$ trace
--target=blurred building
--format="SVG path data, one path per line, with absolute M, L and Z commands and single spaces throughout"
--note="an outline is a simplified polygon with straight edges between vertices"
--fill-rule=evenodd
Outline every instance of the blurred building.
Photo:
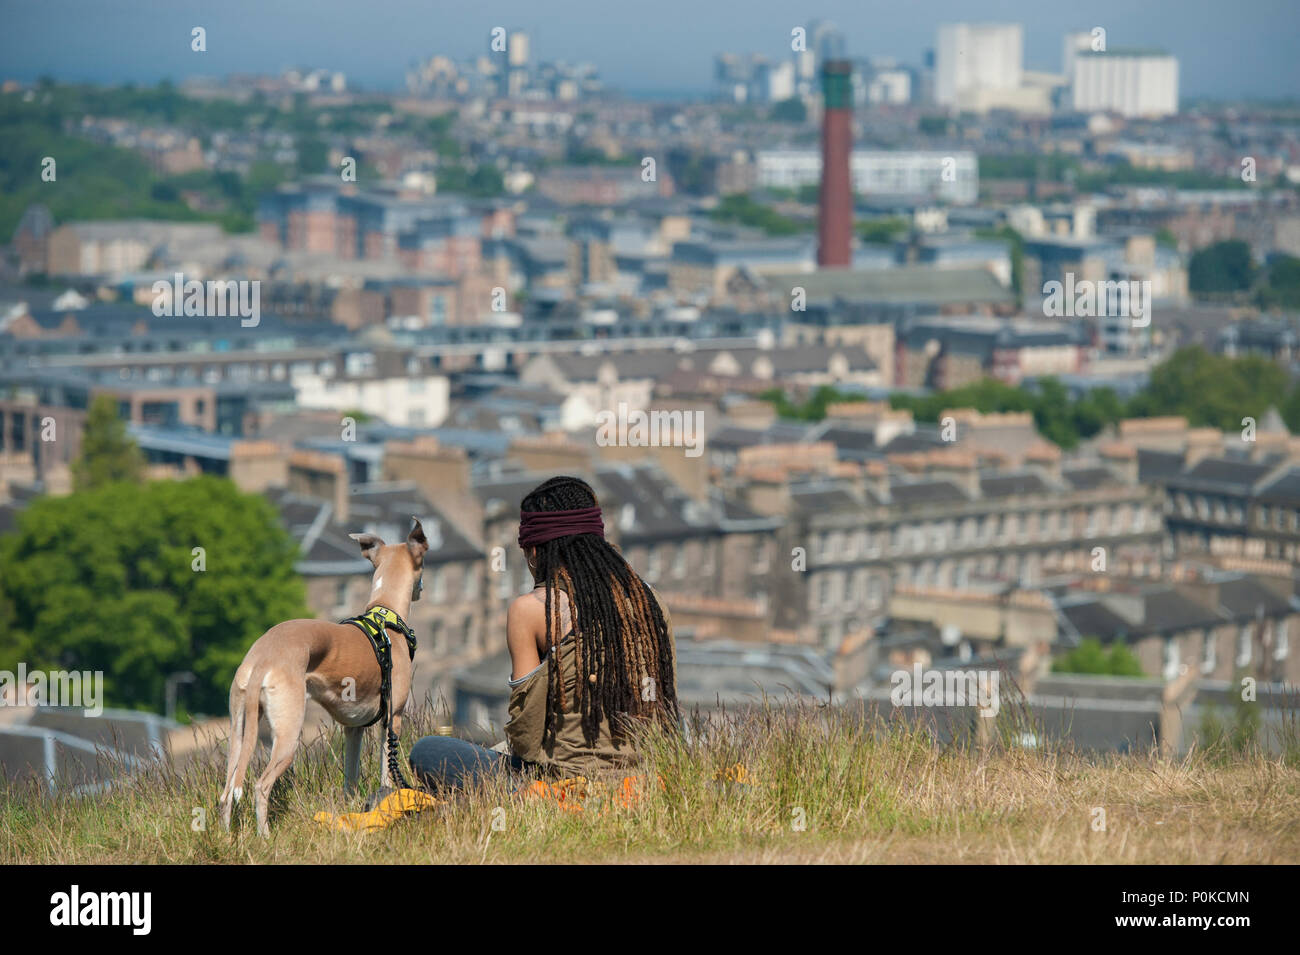
M 1075 53 L 1071 80 L 1073 109 L 1079 112 L 1114 112 L 1126 117 L 1156 118 L 1178 113 L 1179 81 L 1178 61 L 1172 56 L 1159 51 L 1117 50 L 1094 52 L 1089 49 Z

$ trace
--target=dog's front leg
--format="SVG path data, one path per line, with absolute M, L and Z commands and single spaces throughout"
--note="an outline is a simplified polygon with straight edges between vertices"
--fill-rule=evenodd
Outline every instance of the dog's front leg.
M 344 785 L 345 796 L 351 796 L 356 790 L 359 781 L 361 748 L 365 727 L 344 727 L 345 738 L 344 763 L 345 778 Z

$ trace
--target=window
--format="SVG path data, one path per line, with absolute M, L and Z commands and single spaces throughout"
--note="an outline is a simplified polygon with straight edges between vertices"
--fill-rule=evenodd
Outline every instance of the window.
M 1215 635 L 1211 630 L 1205 630 L 1203 637 L 1203 645 L 1202 672 L 1207 674 L 1212 673 L 1217 666 L 1217 648 Z
M 1238 636 L 1236 661 L 1235 662 L 1237 667 L 1245 667 L 1250 665 L 1252 654 L 1252 640 L 1251 629 L 1248 625 L 1240 628 Z
M 880 578 L 876 577 L 871 577 L 869 582 L 868 595 L 868 603 L 870 607 L 875 608 L 879 607 L 882 601 L 882 586 Z
M 1281 661 L 1287 658 L 1289 651 L 1288 621 L 1284 619 L 1277 623 L 1275 634 L 1275 643 L 1273 655 L 1275 660 Z
M 1180 665 L 1180 647 L 1176 637 L 1166 637 L 1164 644 L 1164 655 L 1163 675 L 1165 680 L 1171 680 L 1179 675 Z
M 441 604 L 446 598 L 446 581 L 445 568 L 438 567 L 433 570 L 430 589 L 430 599 Z
M 685 576 L 686 570 L 686 549 L 684 543 L 678 543 L 673 549 L 672 572 L 673 577 L 679 579 Z
M 466 565 L 462 567 L 462 589 L 464 600 L 472 600 L 477 598 L 478 594 L 478 579 L 476 568 L 470 565 Z
M 818 583 L 819 605 L 825 607 L 831 605 L 831 592 L 832 590 L 830 574 L 824 574 L 820 576 Z
M 502 599 L 508 599 L 511 595 L 511 578 L 507 569 L 503 568 L 498 574 L 497 598 Z
M 647 559 L 647 566 L 646 575 L 647 579 L 653 582 L 659 578 L 661 571 L 661 562 L 659 549 L 654 547 L 648 548 Z
M 336 582 L 335 607 L 345 607 L 348 605 L 349 591 L 349 581 L 346 579 L 341 579 Z

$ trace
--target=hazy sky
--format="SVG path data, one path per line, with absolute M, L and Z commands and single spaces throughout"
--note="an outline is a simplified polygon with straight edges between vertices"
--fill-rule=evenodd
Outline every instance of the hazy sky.
M 62 80 L 154 82 L 159 79 L 238 72 L 275 72 L 294 65 L 344 70 L 354 83 L 371 87 L 396 88 L 410 63 L 438 52 L 458 58 L 485 51 L 491 27 L 522 28 L 533 35 L 533 58 L 594 61 L 607 83 L 626 91 L 701 92 L 709 87 L 713 53 L 757 51 L 776 57 L 789 50 L 790 29 L 818 17 L 835 21 L 846 34 L 849 55 L 881 55 L 919 65 L 922 50 L 933 46 L 937 23 L 953 21 L 1014 21 L 1025 26 L 1025 65 L 1029 69 L 1059 70 L 1064 31 L 1106 27 L 1109 46 L 1155 46 L 1179 57 L 1183 96 L 1300 97 L 1300 0 L 820 0 L 804 3 L 781 0 L 379 0 L 0 0 L 0 77 L 31 80 L 46 73 Z M 208 52 L 190 52 L 190 28 L 206 28 Z

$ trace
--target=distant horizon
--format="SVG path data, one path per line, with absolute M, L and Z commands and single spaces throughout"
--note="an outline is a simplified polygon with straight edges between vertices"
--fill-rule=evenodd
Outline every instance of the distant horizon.
M 1181 99 L 1276 102 L 1300 98 L 1300 67 L 1295 63 L 1294 37 L 1300 34 L 1300 5 L 1288 0 L 1242 0 L 1231 5 L 1213 0 L 1157 0 L 1135 9 L 1130 0 L 1095 0 L 1083 15 L 1075 3 L 1022 0 L 920 0 L 903 12 L 878 0 L 834 0 L 807 6 L 782 0 L 751 0 L 742 8 L 666 0 L 653 10 L 613 9 L 592 0 L 571 0 L 550 16 L 525 0 L 499 0 L 489 11 L 472 11 L 440 0 L 374 0 L 361 6 L 345 0 L 285 0 L 269 8 L 260 0 L 230 0 L 215 8 L 193 0 L 127 0 L 110 8 L 100 0 L 0 0 L 5 31 L 0 36 L 0 78 L 30 83 L 46 75 L 60 82 L 152 85 L 167 78 L 177 84 L 198 75 L 221 79 L 235 73 L 277 75 L 290 66 L 344 72 L 351 86 L 376 92 L 402 91 L 406 69 L 435 54 L 463 62 L 486 51 L 489 32 L 495 25 L 530 33 L 530 62 L 591 62 L 610 91 L 634 98 L 699 98 L 710 93 L 714 55 L 756 53 L 775 59 L 789 53 L 790 29 L 820 18 L 840 26 L 851 58 L 881 57 L 919 68 L 941 22 L 1005 22 L 1023 25 L 1025 70 L 1059 73 L 1064 34 L 1101 25 L 1111 47 L 1155 46 L 1179 58 Z M 195 25 L 207 30 L 207 53 L 189 50 L 189 30 Z

